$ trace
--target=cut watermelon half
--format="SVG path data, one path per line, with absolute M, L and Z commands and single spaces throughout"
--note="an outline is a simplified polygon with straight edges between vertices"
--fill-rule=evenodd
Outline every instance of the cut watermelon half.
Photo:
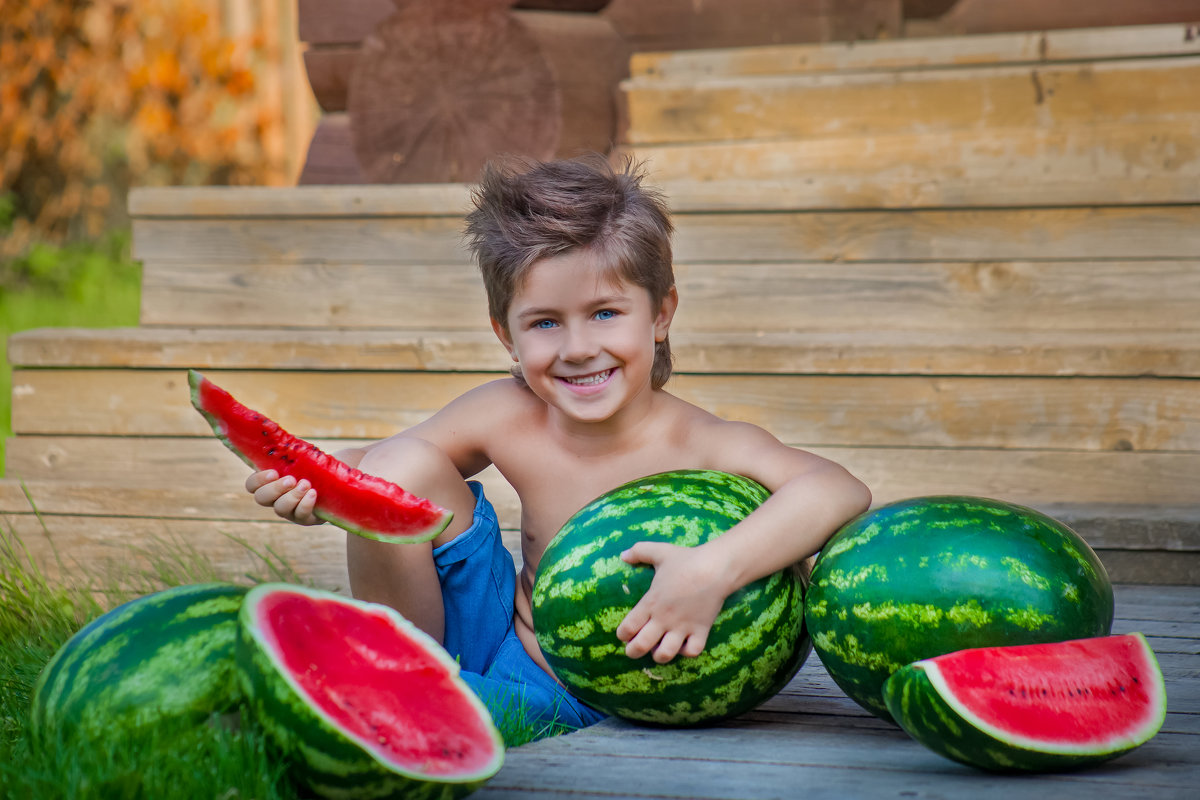
M 258 720 L 271 739 L 294 761 L 292 774 L 313 792 L 325 797 L 448 797 L 468 794 L 497 772 L 503 763 L 504 743 L 484 705 L 459 675 L 459 665 L 431 638 L 390 608 L 322 591 L 284 584 L 263 584 L 249 591 L 239 615 L 238 665 L 240 683 Z
M 1114 758 L 1147 742 L 1160 730 L 1166 715 L 1166 694 L 1161 672 L 1153 652 L 1141 633 L 1135 633 L 1043 644 L 968 649 L 916 662 L 900 669 L 887 680 L 883 689 L 884 701 L 898 723 L 917 740 L 946 757 L 984 769 L 1003 771 L 1046 771 L 1074 768 Z
M 217 437 L 232 451 L 257 471 L 273 469 L 281 475 L 307 479 L 317 492 L 316 516 L 350 532 L 374 540 L 397 543 L 430 541 L 446 528 L 453 516 L 450 511 L 411 493 L 394 483 L 351 467 L 304 440 L 290 434 L 272 420 L 240 403 L 229 393 L 194 370 L 189 370 L 192 404 L 208 421 Z

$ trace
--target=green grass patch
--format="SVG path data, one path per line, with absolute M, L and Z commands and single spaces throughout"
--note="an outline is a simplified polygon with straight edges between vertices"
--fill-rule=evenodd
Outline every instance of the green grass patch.
M 137 324 L 140 304 L 140 265 L 132 260 L 130 253 L 130 232 L 124 230 L 110 232 L 98 240 L 58 246 L 38 244 L 21 257 L 0 262 L 0 341 L 6 345 L 10 335 L 23 330 L 44 327 L 83 327 L 94 328 L 132 326 Z M 11 370 L 6 347 L 0 347 L 0 476 L 4 473 L 4 442 L 11 434 Z M 0 213 L 0 236 L 4 231 L 4 220 Z
M 137 553 L 147 566 L 56 564 L 76 578 L 72 587 L 56 583 L 33 561 L 21 539 L 0 514 L 0 797 L 40 799 L 53 797 L 106 800 L 153 798 L 255 798 L 259 800 L 294 800 L 300 796 L 286 774 L 287 766 L 252 720 L 238 714 L 213 717 L 206 725 L 159 725 L 139 734 L 115 736 L 109 741 L 84 747 L 66 741 L 39 742 L 30 729 L 30 703 L 39 673 L 58 649 L 87 622 L 125 601 L 166 587 L 228 579 L 246 585 L 265 581 L 304 582 L 275 553 L 250 550 L 257 566 L 251 573 L 238 576 L 222 575 L 207 559 L 183 542 L 158 540 Z M 562 732 L 526 722 L 522 707 L 516 707 L 495 722 L 510 747 Z

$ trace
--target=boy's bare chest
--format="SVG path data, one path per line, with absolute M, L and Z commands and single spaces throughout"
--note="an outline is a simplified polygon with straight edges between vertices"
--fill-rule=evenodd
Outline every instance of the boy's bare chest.
M 523 540 L 526 559 L 537 560 L 554 535 L 573 514 L 596 497 L 628 481 L 651 474 L 676 469 L 705 467 L 700 448 L 687 446 L 647 446 L 622 453 L 588 457 L 562 450 L 544 442 L 532 442 L 519 456 L 496 464 L 512 485 L 521 499 Z

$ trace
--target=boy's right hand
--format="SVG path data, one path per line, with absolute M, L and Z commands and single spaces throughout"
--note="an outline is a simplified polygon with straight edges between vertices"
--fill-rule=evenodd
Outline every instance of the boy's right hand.
M 258 504 L 265 507 L 272 507 L 277 516 L 297 524 L 309 526 L 322 524 L 323 520 L 316 517 L 314 513 L 317 496 L 309 481 L 288 476 L 281 477 L 274 469 L 252 473 L 247 479 L 245 485 L 247 491 L 251 493 Z

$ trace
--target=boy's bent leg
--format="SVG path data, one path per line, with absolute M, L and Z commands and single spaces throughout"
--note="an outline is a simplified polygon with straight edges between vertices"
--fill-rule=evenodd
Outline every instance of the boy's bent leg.
M 454 516 L 449 526 L 434 541 L 416 544 L 390 544 L 347 534 L 347 561 L 352 595 L 357 598 L 389 605 L 441 643 L 444 635 L 444 616 L 441 590 L 432 555 L 433 548 L 451 541 L 472 524 L 475 496 L 450 459 L 437 447 L 420 439 L 399 437 L 366 453 L 358 466 L 362 471 L 387 479 L 452 511 Z

